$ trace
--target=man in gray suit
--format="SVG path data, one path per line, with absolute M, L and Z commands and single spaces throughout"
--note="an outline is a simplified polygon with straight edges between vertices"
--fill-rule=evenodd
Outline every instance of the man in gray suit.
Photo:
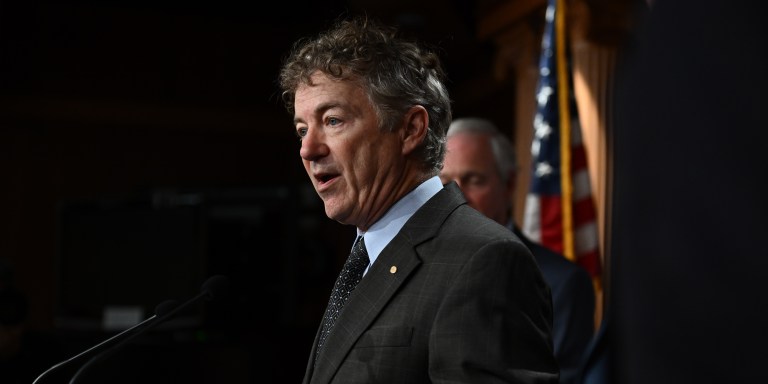
M 550 291 L 530 252 L 514 234 L 469 206 L 455 182 L 443 187 L 438 175 L 445 155 L 445 135 L 452 116 L 439 57 L 416 44 L 399 38 L 394 30 L 367 19 L 355 18 L 340 21 L 330 30 L 296 45 L 280 71 L 280 86 L 301 143 L 299 155 L 329 218 L 355 227 L 365 245 L 356 249 L 343 269 L 314 342 L 303 382 L 307 384 L 358 383 L 556 383 L 559 375 L 551 344 L 552 310 Z M 351 273 L 360 263 L 362 276 Z

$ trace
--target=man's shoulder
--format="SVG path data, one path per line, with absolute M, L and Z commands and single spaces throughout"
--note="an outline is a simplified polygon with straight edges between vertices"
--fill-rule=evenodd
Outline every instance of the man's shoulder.
M 528 243 L 527 245 L 537 262 L 546 280 L 552 285 L 561 285 L 576 286 L 581 285 L 592 288 L 592 280 L 587 270 L 575 263 L 569 260 L 563 255 L 541 245 L 536 243 Z
M 514 228 L 514 232 L 530 250 L 540 267 L 545 276 L 559 276 L 558 280 L 564 279 L 564 276 L 572 276 L 570 280 L 583 281 L 591 283 L 591 279 L 587 270 L 575 263 L 567 259 L 566 256 L 542 245 L 534 242 L 528 238 L 517 228 Z
M 539 244 L 534 243 L 530 246 L 532 254 L 542 263 L 548 264 L 555 268 L 563 270 L 572 271 L 572 273 L 578 273 L 582 272 L 587 275 L 587 271 L 582 267 L 567 259 L 565 255 L 561 254 Z

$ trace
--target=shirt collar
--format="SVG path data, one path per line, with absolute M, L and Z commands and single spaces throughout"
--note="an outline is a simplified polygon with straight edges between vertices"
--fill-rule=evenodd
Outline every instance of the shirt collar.
M 386 246 L 397 234 L 402 228 L 408 220 L 418 209 L 432 197 L 443 188 L 442 182 L 437 175 L 423 182 L 413 190 L 404 196 L 398 201 L 376 222 L 364 233 L 357 229 L 358 236 L 364 235 L 366 248 L 370 261 L 369 265 L 373 265 L 378 256 Z

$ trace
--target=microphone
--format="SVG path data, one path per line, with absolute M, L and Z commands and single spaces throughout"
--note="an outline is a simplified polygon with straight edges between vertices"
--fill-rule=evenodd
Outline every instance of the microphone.
M 181 311 L 201 300 L 209 301 L 226 295 L 229 290 L 229 279 L 222 275 L 216 275 L 206 280 L 201 287 L 201 292 L 191 299 L 179 305 L 176 300 L 167 300 L 159 304 L 155 309 L 155 314 L 136 325 L 121 332 L 94 346 L 68 359 L 56 364 L 45 371 L 34 380 L 32 384 L 37 384 L 48 374 L 81 358 L 97 351 L 101 351 L 80 368 L 72 378 L 70 384 L 77 378 L 91 365 L 107 352 L 112 352 L 129 341 L 168 320 Z

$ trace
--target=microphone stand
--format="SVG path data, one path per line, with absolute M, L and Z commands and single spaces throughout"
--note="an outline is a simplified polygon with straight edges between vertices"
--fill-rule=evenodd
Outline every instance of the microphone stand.
M 111 343 L 115 342 L 125 335 L 130 333 L 139 330 L 146 325 L 156 319 L 159 315 L 155 314 L 154 315 L 135 325 L 113 336 L 90 348 L 82 352 L 51 367 L 38 376 L 33 382 L 33 384 L 37 384 L 42 378 L 51 372 L 90 353 L 103 347 L 109 346 Z
M 210 278 L 202 285 L 201 292 L 196 296 L 180 305 L 174 300 L 168 300 L 157 306 L 155 315 L 126 330 L 121 332 L 98 344 L 76 355 L 53 366 L 46 370 L 35 379 L 32 384 L 38 384 L 40 380 L 52 372 L 92 352 L 104 348 L 108 349 L 94 356 L 75 373 L 70 382 L 74 383 L 77 378 L 81 376 L 84 371 L 94 363 L 104 357 L 106 352 L 112 352 L 130 340 L 164 322 L 180 311 L 202 299 L 207 300 L 212 300 L 227 293 L 229 289 L 229 281 L 227 277 L 222 275 L 217 275 Z M 124 337 L 126 339 L 119 340 Z

